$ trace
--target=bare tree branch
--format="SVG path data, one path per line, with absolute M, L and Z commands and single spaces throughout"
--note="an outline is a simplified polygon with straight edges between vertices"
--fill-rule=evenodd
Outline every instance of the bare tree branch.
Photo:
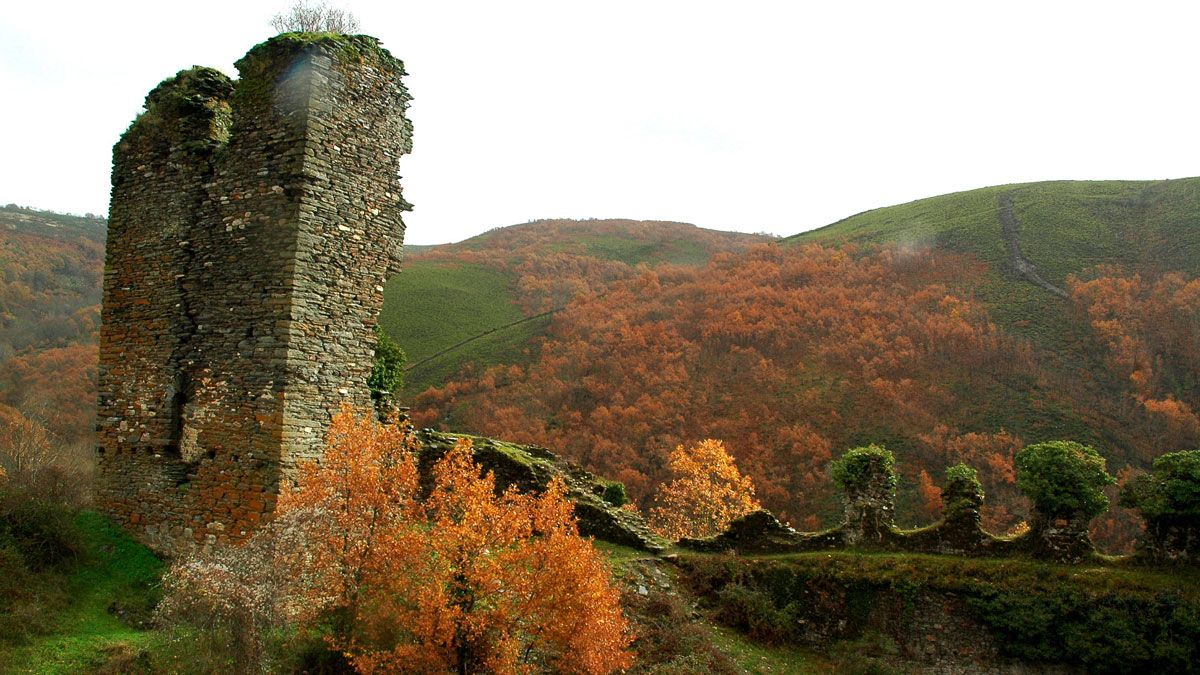
M 359 32 L 359 22 L 353 14 L 343 9 L 332 7 L 325 1 L 298 0 L 286 11 L 275 15 L 271 22 L 271 26 L 280 33 L 291 32 L 332 32 L 350 34 Z

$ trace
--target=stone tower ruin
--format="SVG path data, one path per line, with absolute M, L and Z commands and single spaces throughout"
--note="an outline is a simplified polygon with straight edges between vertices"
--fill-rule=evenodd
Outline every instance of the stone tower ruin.
M 299 460 L 319 456 L 331 417 L 344 404 L 370 406 L 369 379 L 376 341 L 374 331 L 387 278 L 397 272 L 404 228 L 397 160 L 412 147 L 403 66 L 371 37 L 328 34 L 283 34 L 256 46 L 237 63 L 240 78 L 234 82 L 216 70 L 198 67 L 181 72 L 150 91 L 143 111 L 115 146 L 100 347 L 98 498 L 101 506 L 152 547 L 168 553 L 243 536 L 272 511 L 281 481 L 288 480 Z

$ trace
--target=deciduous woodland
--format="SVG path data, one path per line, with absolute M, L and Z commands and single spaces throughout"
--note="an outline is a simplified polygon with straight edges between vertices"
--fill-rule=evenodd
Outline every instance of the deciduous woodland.
M 604 502 L 640 510 L 662 535 L 707 537 L 761 505 L 804 532 L 786 535 L 801 543 L 845 519 L 837 461 L 850 447 L 885 446 L 897 459 L 895 519 L 900 526 L 928 525 L 980 506 L 982 527 L 993 534 L 1020 534 L 1039 517 L 1019 483 L 1019 452 L 1068 438 L 1095 447 L 1119 482 L 1094 481 L 1088 501 L 1093 537 L 1107 552 L 1129 551 L 1146 522 L 1152 554 L 1165 561 L 1189 545 L 1195 514 L 1196 455 L 1177 452 L 1200 446 L 1200 282 L 1187 260 L 1145 250 L 1131 256 L 1097 254 L 1046 276 L 1067 292 L 1063 299 L 1014 276 L 981 245 L 899 243 L 886 237 L 804 242 L 710 232 L 682 224 L 627 221 L 542 221 L 494 231 L 460 244 L 414 251 L 389 289 L 381 326 L 410 354 L 399 401 L 418 425 L 545 446 L 618 483 L 601 481 Z M 984 579 L 967 593 L 974 624 L 990 627 L 978 658 L 1058 658 L 1099 668 L 1123 651 L 1101 644 L 1115 631 L 1158 646 L 1138 663 L 1180 663 L 1194 624 L 1155 589 L 1179 587 L 1180 576 L 1110 568 L 1088 568 L 1101 585 L 1076 588 L 1065 606 L 1058 586 L 1038 591 L 1056 630 L 1027 628 L 1023 599 L 1029 579 L 1067 579 L 1019 556 L 996 564 L 893 550 L 875 567 L 853 554 L 789 554 L 796 579 L 757 564 L 691 554 L 675 582 L 614 552 L 615 584 L 551 491 L 544 496 L 482 498 L 492 490 L 461 454 L 439 474 L 454 489 L 418 503 L 409 458 L 338 462 L 352 437 L 354 452 L 407 450 L 404 432 L 341 419 L 325 466 L 308 468 L 309 491 L 286 497 L 280 515 L 247 545 L 185 560 L 166 574 L 150 554 L 86 512 L 73 522 L 64 504 L 79 504 L 96 394 L 95 322 L 103 222 L 8 208 L 0 298 L 0 519 L 34 529 L 7 529 L 3 657 L 50 645 L 74 612 L 133 646 L 105 657 L 137 672 L 190 662 L 202 671 L 265 659 L 281 668 L 381 667 L 418 654 L 432 670 L 481 663 L 549 664 L 600 672 L 635 661 L 632 672 L 654 672 L 660 663 L 737 673 L 728 646 L 703 620 L 735 626 L 765 643 L 795 641 L 794 618 L 813 608 L 852 620 L 850 588 L 870 588 L 877 612 L 908 590 L 893 570 L 933 570 L 913 588 L 958 599 L 962 574 Z M 590 615 L 548 602 L 483 602 L 484 615 L 455 600 L 515 588 L 550 588 L 565 579 L 589 592 Z M 840 661 L 912 651 L 898 633 L 837 653 Z M 1141 632 L 1109 625 L 1111 602 L 1143 602 Z M 572 630 L 533 636 L 520 625 L 575 626 L 600 621 L 584 643 Z M 972 214 L 995 206 L 993 192 L 950 197 Z M 415 586 L 391 573 L 442 559 Z M 823 598 L 817 605 L 797 604 L 785 580 Z M 389 536 L 328 537 L 328 531 L 361 534 L 386 519 Z M 336 507 L 339 481 L 353 482 L 355 498 Z M 869 633 L 841 634 L 817 621 L 824 643 Z M 700 624 L 678 589 L 706 606 Z M 928 526 L 896 541 L 919 548 Z M 865 232 L 879 232 L 888 216 L 871 213 Z M 1060 643 L 1060 634 L 1087 635 L 1087 642 Z M 535 530 L 561 533 L 541 540 L 522 537 Z M 1024 252 L 1039 263 L 1047 258 L 1027 242 Z M 96 588 L 73 599 L 61 588 Z M 545 565 L 565 572 L 538 578 Z M 482 521 L 497 525 L 477 538 Z
M 535 321 L 516 346 L 493 354 L 471 342 L 410 371 L 403 399 L 418 426 L 432 426 L 544 445 L 624 483 L 637 505 L 650 508 L 656 488 L 668 480 L 668 456 L 678 446 L 718 438 L 756 485 L 761 504 L 806 530 L 833 523 L 839 508 L 827 478 L 830 461 L 841 449 L 882 442 L 901 458 L 900 523 L 919 523 L 936 516 L 941 503 L 935 477 L 960 460 L 978 468 L 989 497 L 983 524 L 1001 533 L 1024 519 L 1029 510 L 1014 485 L 1013 454 L 1026 443 L 1071 437 L 1098 447 L 1122 481 L 1162 454 L 1199 445 L 1200 283 L 1188 273 L 1114 264 L 1083 268 L 1062 281 L 1071 297 L 1054 308 L 1062 335 L 1055 342 L 1032 337 L 996 298 L 997 263 L 946 248 L 761 244 L 763 237 L 716 233 L 678 224 L 628 221 L 544 221 L 493 231 L 472 241 L 411 254 L 406 264 L 414 275 L 447 276 L 456 267 L 494 271 L 493 301 L 516 308 L 515 318 L 560 310 Z M 95 319 L 102 251 L 96 240 L 103 223 L 78 219 L 50 228 L 55 216 L 11 208 L 5 212 L 16 235 L 5 238 L 0 343 L 0 423 L 11 452 L 48 452 L 50 447 L 88 443 L 95 392 Z M 1093 522 L 1093 534 L 1105 549 L 1126 552 L 1137 533 L 1138 519 L 1116 507 Z M 389 294 L 383 324 L 388 327 L 403 299 Z M 392 327 L 413 362 L 423 354 Z M 445 378 L 423 377 L 429 367 L 442 368 Z
M 1197 310 L 1197 282 L 1175 272 L 1150 280 L 1106 266 L 1072 277 L 1064 320 L 1080 320 L 1087 330 L 1075 336 L 1080 351 L 1095 347 L 1100 372 L 1082 373 L 1062 369 L 1062 359 L 999 326 L 980 297 L 990 267 L 970 255 L 880 246 L 760 245 L 747 252 L 717 254 L 706 266 L 629 266 L 612 260 L 599 269 L 562 263 L 567 253 L 517 263 L 522 271 L 553 264 L 555 286 L 580 289 L 551 321 L 528 363 L 500 364 L 425 390 L 411 400 L 417 425 L 444 425 L 556 448 L 600 473 L 623 481 L 636 501 L 647 507 L 656 487 L 667 479 L 668 454 L 678 445 L 721 438 L 758 488 L 763 505 L 807 530 L 831 523 L 838 506 L 829 491 L 828 467 L 834 452 L 860 443 L 882 442 L 904 457 L 901 519 L 912 523 L 937 516 L 941 501 L 932 477 L 959 460 L 978 467 L 990 498 L 983 521 L 993 531 L 1005 531 L 1027 516 L 1027 506 L 1015 490 L 1014 453 L 1028 442 L 1074 434 L 1103 447 L 1114 467 L 1144 467 L 1160 453 L 1196 445 Z M 1110 548 L 1126 548 L 1136 533 L 1137 521 L 1119 510 L 1098 521 L 1095 534 Z M 520 301 L 530 311 L 553 304 L 551 292 L 525 272 L 517 285 Z M 473 253 L 462 258 L 485 262 L 483 254 Z
M 99 324 L 100 288 L 104 258 L 104 220 L 93 217 L 73 217 L 10 206 L 0 209 L 0 457 L 9 452 L 27 462 L 33 457 L 42 462 L 53 453 L 60 461 L 80 462 L 89 455 L 95 414 L 97 351 L 95 342 Z

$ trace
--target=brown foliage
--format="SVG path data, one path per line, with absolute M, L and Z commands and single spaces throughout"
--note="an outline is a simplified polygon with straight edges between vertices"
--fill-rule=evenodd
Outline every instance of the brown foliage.
M 944 423 L 988 434 L 1004 433 L 986 426 L 988 400 L 1001 377 L 1032 377 L 1036 370 L 1028 346 L 1004 336 L 973 297 L 969 280 L 982 271 L 968 259 L 941 254 L 806 247 L 794 250 L 760 245 L 744 255 L 717 254 L 706 268 L 648 267 L 598 294 L 582 294 L 555 317 L 535 361 L 517 372 L 508 365 L 502 377 L 463 379 L 423 393 L 413 404 L 422 425 L 454 412 L 456 424 L 480 433 L 553 447 L 601 474 L 621 478 L 634 498 L 647 507 L 655 486 L 668 480 L 667 458 L 673 448 L 698 438 L 720 438 L 753 480 L 766 508 L 807 527 L 815 526 L 817 513 L 832 516 L 838 510 L 826 474 L 833 448 L 849 446 L 865 435 L 905 439 L 905 460 L 938 476 L 950 458 L 927 447 L 920 439 Z M 1006 471 L 1001 461 L 992 474 Z
M 1200 394 L 1196 385 L 1200 378 L 1200 279 L 1190 279 L 1181 273 L 1171 272 L 1152 279 L 1136 274 L 1128 276 L 1112 266 L 1100 266 L 1091 272 L 1092 278 L 1086 281 L 1075 277 L 1068 279 L 1072 297 L 1107 350 L 1107 361 L 1114 370 L 1125 377 L 1129 396 L 1140 404 L 1147 417 L 1147 433 L 1158 441 L 1153 447 L 1145 448 L 1142 460 L 1147 461 L 1162 453 L 1192 447 L 1200 442 Z
M 20 410 L 23 415 L 42 426 L 57 442 L 67 444 L 90 440 L 95 413 L 98 354 L 96 344 L 79 344 L 52 348 L 12 357 L 0 365 L 0 403 Z

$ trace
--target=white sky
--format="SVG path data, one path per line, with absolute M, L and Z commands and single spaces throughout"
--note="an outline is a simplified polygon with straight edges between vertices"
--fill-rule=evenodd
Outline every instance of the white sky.
M 1200 175 L 1200 3 L 1006 2 L 719 2 L 658 0 L 584 2 L 338 1 L 408 66 L 416 150 L 400 164 L 407 198 L 417 209 L 407 216 L 409 244 L 457 241 L 493 227 L 549 217 L 618 217 L 678 220 L 713 228 L 793 234 L 867 209 L 984 185 L 1052 179 L 1163 178 Z M 0 14 L 0 201 L 70 212 L 107 212 L 111 148 L 156 82 L 194 63 L 236 74 L 231 63 L 272 32 L 268 20 L 291 0 L 108 2 L 12 1 Z

